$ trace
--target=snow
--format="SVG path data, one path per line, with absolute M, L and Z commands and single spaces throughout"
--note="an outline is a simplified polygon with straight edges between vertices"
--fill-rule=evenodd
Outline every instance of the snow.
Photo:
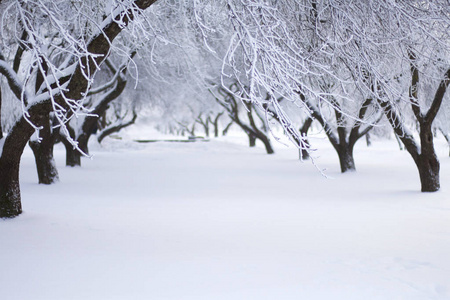
M 279 146 L 275 155 L 265 155 L 262 145 L 252 150 L 245 145 L 246 140 L 238 137 L 191 143 L 157 143 L 139 144 L 131 141 L 138 136 L 128 133 L 123 140 L 107 139 L 104 146 L 90 145 L 95 159 L 82 159 L 83 168 L 64 167 L 64 147 L 56 146 L 55 153 L 61 182 L 50 186 L 38 185 L 31 150 L 25 150 L 21 168 L 21 183 L 24 213 L 16 219 L 0 221 L 0 291 L 4 300 L 117 299 L 213 299 L 217 300 L 304 299 L 405 299 L 409 300 L 450 299 L 450 161 L 445 142 L 438 141 L 442 167 L 442 191 L 435 193 L 421 193 L 417 171 L 407 152 L 398 150 L 397 141 L 374 140 L 370 149 L 362 143 L 356 144 L 355 159 L 358 171 L 340 175 L 337 155 L 324 139 L 310 140 L 317 148 L 317 165 L 326 169 L 327 179 L 308 162 L 299 162 L 297 151 Z

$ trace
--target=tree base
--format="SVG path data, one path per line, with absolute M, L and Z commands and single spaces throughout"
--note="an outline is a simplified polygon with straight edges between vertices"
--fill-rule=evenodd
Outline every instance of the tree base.
M 12 218 L 16 217 L 22 213 L 22 209 L 19 189 L 17 188 L 18 189 L 13 189 L 13 191 L 0 194 L 0 218 Z

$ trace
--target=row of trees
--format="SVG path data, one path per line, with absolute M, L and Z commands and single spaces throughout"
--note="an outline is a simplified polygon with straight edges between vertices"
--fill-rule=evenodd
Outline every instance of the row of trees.
M 320 122 L 340 157 L 342 171 L 354 169 L 352 150 L 354 144 L 379 118 L 380 110 L 385 115 L 417 165 L 421 180 L 422 191 L 435 191 L 439 189 L 439 164 L 433 146 L 432 124 L 442 104 L 449 82 L 449 7 L 446 1 L 365 1 L 354 2 L 335 0 L 323 1 L 279 1 L 272 3 L 260 0 L 259 5 L 250 5 L 245 1 L 228 1 L 235 30 L 234 46 L 228 55 L 233 55 L 240 50 L 245 72 L 233 73 L 237 77 L 241 76 L 242 85 L 250 87 L 243 97 L 262 106 L 268 102 L 280 117 L 287 131 L 292 134 L 290 119 L 284 118 L 283 110 L 277 99 L 281 94 L 287 100 L 299 105 Z M 406 127 L 405 105 L 409 105 L 419 130 L 418 142 Z M 264 95 L 269 91 L 273 96 L 267 101 Z M 324 110 L 334 112 L 333 120 Z M 251 74 L 249 83 L 243 75 Z M 331 125 L 337 130 L 334 134 Z
M 202 1 L 198 0 L 22 1 L 0 1 L 2 16 L 2 42 L 0 50 L 0 72 L 3 76 L 1 107 L 2 113 L 0 172 L 0 217 L 12 217 L 21 213 L 18 173 L 21 154 L 28 141 L 36 157 L 40 182 L 50 183 L 58 177 L 52 161 L 52 148 L 55 142 L 62 141 L 66 147 L 68 165 L 79 165 L 80 154 L 88 154 L 88 140 L 94 131 L 102 130 L 100 137 L 133 123 L 137 116 L 135 99 L 149 98 L 153 101 L 141 101 L 141 105 L 161 110 L 167 127 L 193 133 L 193 125 L 202 126 L 207 134 L 211 123 L 217 136 L 219 120 L 224 114 L 248 135 L 250 145 L 260 139 L 269 154 L 274 151 L 270 142 L 270 126 L 278 125 L 306 158 L 310 147 L 307 137 L 308 129 L 314 121 L 321 126 L 338 154 L 342 172 L 356 169 L 352 151 L 355 143 L 375 126 L 386 119 L 417 165 L 423 191 L 439 190 L 439 164 L 433 145 L 433 131 L 436 127 L 447 136 L 445 112 L 448 86 L 450 82 L 450 8 L 447 0 L 352 1 L 348 0 L 250 0 Z M 198 102 L 194 99 L 200 99 L 205 110 L 197 110 Z M 134 92 L 128 83 L 131 79 L 136 83 Z M 14 117 L 4 117 L 10 110 Z

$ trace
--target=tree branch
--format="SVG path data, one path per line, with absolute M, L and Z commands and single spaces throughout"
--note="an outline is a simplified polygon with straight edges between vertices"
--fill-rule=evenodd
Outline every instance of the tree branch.
M 425 116 L 425 122 L 430 123 L 432 123 L 438 112 L 440 108 L 445 94 L 448 87 L 450 83 L 450 67 L 445 74 L 444 78 L 440 83 L 430 108 Z
M 414 52 L 412 50 L 408 49 L 408 54 L 410 62 L 411 76 L 411 85 L 409 89 L 409 98 L 411 102 L 411 106 L 414 114 L 417 119 L 420 123 L 423 121 L 423 116 L 420 110 L 420 106 L 418 100 L 418 90 L 419 76 L 419 72 L 416 65 L 416 56 Z
M 13 66 L 13 70 L 17 73 L 19 69 L 23 54 L 26 48 L 24 42 L 28 37 L 28 32 L 25 30 L 24 29 L 21 37 L 19 41 L 19 45 L 16 52 L 14 59 Z
M 320 123 L 334 148 L 337 150 L 339 149 L 339 141 L 337 136 L 333 133 L 333 129 L 331 127 L 324 119 L 318 110 L 305 99 L 304 98 L 304 102 L 310 112 L 312 117 Z
M 28 101 L 28 95 L 24 89 L 22 84 L 19 79 L 16 73 L 6 62 L 2 54 L 0 52 L 0 73 L 4 75 L 6 78 L 8 82 L 10 88 L 12 92 L 13 92 L 17 99 L 21 100 L 23 99 L 25 105 L 27 105 Z
M 97 139 L 100 144 L 104 138 L 112 134 L 113 133 L 118 132 L 122 129 L 131 125 L 134 124 L 137 118 L 137 115 L 135 111 L 133 111 L 133 116 L 131 120 L 125 123 L 122 123 L 111 125 L 101 131 Z
M 405 146 L 407 150 L 416 162 L 419 157 L 419 148 L 412 134 L 408 132 L 401 121 L 401 116 L 397 114 L 391 104 L 391 103 L 378 100 L 379 104 L 383 109 L 389 122 L 394 130 L 395 133 Z

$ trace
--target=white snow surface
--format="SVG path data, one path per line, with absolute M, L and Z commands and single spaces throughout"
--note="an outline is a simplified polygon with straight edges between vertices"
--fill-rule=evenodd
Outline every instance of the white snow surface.
M 450 159 L 444 142 L 439 143 L 442 189 L 436 193 L 421 193 L 417 171 L 407 152 L 398 150 L 396 141 L 375 140 L 369 149 L 361 142 L 356 146 L 355 155 L 358 172 L 340 175 L 337 156 L 325 140 L 315 140 L 319 166 L 326 169 L 327 179 L 309 162 L 298 162 L 296 149 L 278 146 L 276 155 L 265 155 L 262 146 L 252 150 L 245 145 L 246 140 L 233 137 L 216 139 L 206 142 L 136 144 L 130 135 L 123 140 L 106 139 L 103 146 L 92 144 L 93 159 L 82 159 L 83 168 L 64 167 L 64 149 L 58 145 L 55 151 L 61 182 L 50 186 L 38 185 L 31 150 L 25 151 L 21 167 L 21 183 L 24 213 L 16 219 L 0 220 L 0 297 L 4 300 L 89 300 L 138 299 L 165 300 L 235 300 L 398 299 L 413 300 L 436 299 L 450 299 Z

